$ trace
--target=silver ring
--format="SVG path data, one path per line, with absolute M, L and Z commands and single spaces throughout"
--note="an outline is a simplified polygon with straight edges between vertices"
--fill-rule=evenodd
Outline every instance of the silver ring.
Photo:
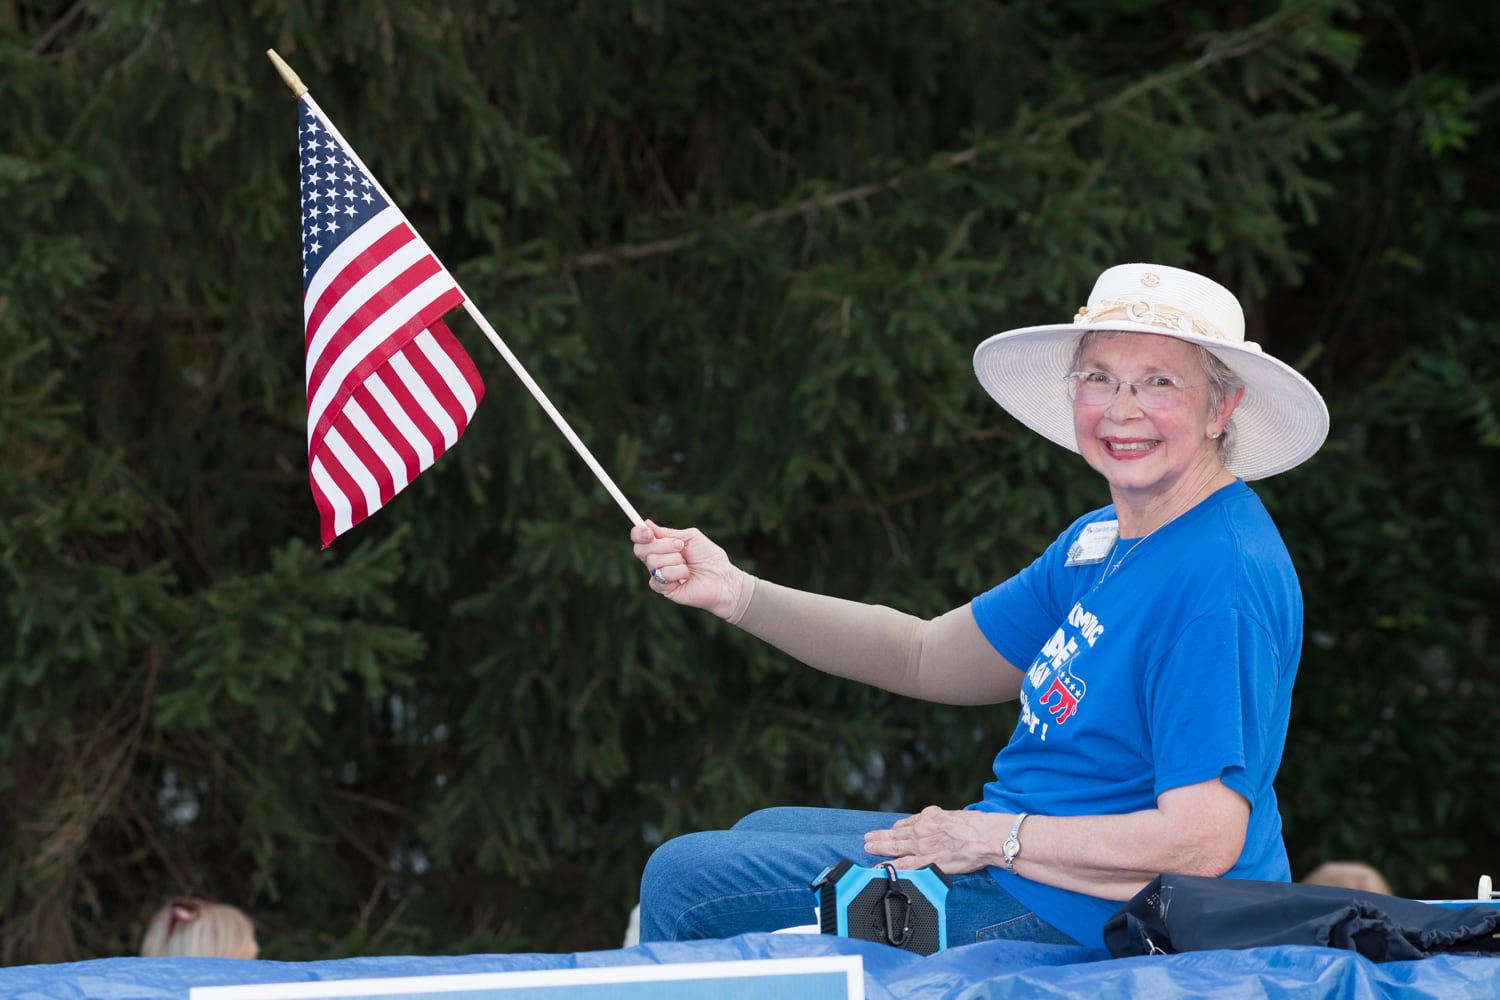
M 669 582 L 661 573 L 660 568 L 651 570 L 650 574 L 650 578 L 662 586 L 667 586 Z

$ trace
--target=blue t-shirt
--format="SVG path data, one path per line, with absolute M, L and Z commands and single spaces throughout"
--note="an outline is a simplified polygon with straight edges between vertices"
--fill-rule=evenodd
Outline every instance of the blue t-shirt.
M 1245 846 L 1229 877 L 1284 881 L 1291 878 L 1273 781 L 1281 761 L 1301 643 L 1303 609 L 1300 587 L 1288 553 L 1261 500 L 1238 480 L 1141 540 L 1120 539 L 1105 561 L 1067 567 L 1068 554 L 1087 525 L 1116 519 L 1110 506 L 1076 520 L 1029 568 L 972 601 L 972 610 L 981 631 L 1006 659 L 1027 671 L 1020 694 L 1021 718 L 1011 739 L 995 758 L 994 779 L 973 809 L 1063 816 L 1124 814 L 1153 808 L 1161 792 L 1217 778 L 1251 805 Z M 1083 945 L 1102 949 L 1102 925 L 1121 903 L 1036 883 L 992 866 L 991 873 L 1020 902 Z

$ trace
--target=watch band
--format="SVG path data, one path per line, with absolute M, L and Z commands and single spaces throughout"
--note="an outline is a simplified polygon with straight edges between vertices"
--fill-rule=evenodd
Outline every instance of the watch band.
M 1024 812 L 1017 815 L 1007 838 L 1002 845 L 1002 862 L 1006 872 L 1015 873 L 1015 859 L 1020 854 L 1021 846 L 1018 835 L 1022 824 L 1029 814 Z

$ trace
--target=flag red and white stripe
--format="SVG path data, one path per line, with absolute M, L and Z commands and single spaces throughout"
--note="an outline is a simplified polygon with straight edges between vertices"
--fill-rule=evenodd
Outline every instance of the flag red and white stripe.
M 476 367 L 441 318 L 464 301 L 464 295 L 440 262 L 304 99 L 301 103 L 301 151 L 308 454 L 312 490 L 320 513 L 323 546 L 385 504 L 459 440 L 484 392 Z

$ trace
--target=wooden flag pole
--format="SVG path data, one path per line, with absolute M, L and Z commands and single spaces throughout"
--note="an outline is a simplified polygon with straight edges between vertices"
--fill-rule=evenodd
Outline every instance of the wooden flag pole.
M 454 278 L 454 284 L 462 295 L 464 308 L 546 413 L 634 525 L 643 524 L 643 519 L 512 352 Z M 302 81 L 274 50 L 268 48 L 267 55 L 296 98 L 307 101 L 314 113 L 385 198 L 413 231 L 417 231 L 376 177 L 365 165 L 353 148 L 343 137 L 317 104 Z

